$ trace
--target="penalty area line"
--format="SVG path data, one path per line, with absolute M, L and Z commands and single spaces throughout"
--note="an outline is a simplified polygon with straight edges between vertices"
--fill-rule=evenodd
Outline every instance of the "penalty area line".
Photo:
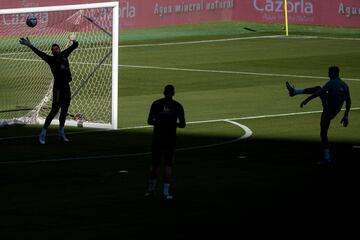
M 203 69 L 181 68 L 170 67 L 150 66 L 132 65 L 128 65 L 120 64 L 119 67 L 127 68 L 142 69 L 162 70 L 177 71 L 190 72 L 211 73 L 225 74 L 244 75 L 262 76 L 269 77 L 281 77 L 292 78 L 313 79 L 317 79 L 326 80 L 329 78 L 325 77 L 317 76 L 303 75 L 289 74 L 271 73 L 249 72 L 241 71 L 219 70 Z M 360 81 L 360 79 L 354 78 L 342 78 L 343 80 L 348 81 Z
M 92 156 L 76 157 L 61 158 L 53 159 L 36 160 L 24 161 L 14 161 L 0 162 L 0 165 L 11 164 L 26 164 L 43 163 L 62 162 L 64 161 L 83 160 L 109 159 L 125 157 L 133 157 L 149 155 L 152 153 L 150 152 L 141 152 L 139 153 L 127 153 L 123 154 L 105 155 Z M 250 128 L 246 126 L 231 120 L 226 120 L 226 119 L 222 121 L 232 124 L 240 128 L 244 131 L 243 135 L 234 139 L 232 139 L 216 143 L 202 145 L 186 147 L 176 148 L 175 150 L 176 152 L 183 151 L 195 150 L 209 148 L 220 146 L 233 143 L 249 138 L 253 133 Z

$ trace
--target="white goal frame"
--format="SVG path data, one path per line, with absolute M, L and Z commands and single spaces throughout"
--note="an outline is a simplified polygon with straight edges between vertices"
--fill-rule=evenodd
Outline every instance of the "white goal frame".
M 49 12 L 67 10 L 95 9 L 96 8 L 112 8 L 112 94 L 112 115 L 111 124 L 92 123 L 88 123 L 84 122 L 83 125 L 84 127 L 107 128 L 118 129 L 118 60 L 119 50 L 118 46 L 119 34 L 119 4 L 116 0 L 111 2 L 93 3 L 85 4 L 67 5 L 38 7 L 24 8 L 4 9 L 0 9 L 0 15 L 5 14 L 13 14 L 45 12 Z M 74 121 L 70 121 L 66 120 L 66 125 L 76 126 L 78 124 Z M 53 123 L 59 122 L 54 119 Z

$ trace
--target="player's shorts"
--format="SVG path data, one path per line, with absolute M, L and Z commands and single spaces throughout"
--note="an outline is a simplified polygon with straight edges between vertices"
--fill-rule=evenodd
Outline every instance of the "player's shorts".
M 159 166 L 162 162 L 163 161 L 165 167 L 170 167 L 173 165 L 174 159 L 175 145 L 171 144 L 153 144 L 152 147 L 152 165 L 155 166 Z

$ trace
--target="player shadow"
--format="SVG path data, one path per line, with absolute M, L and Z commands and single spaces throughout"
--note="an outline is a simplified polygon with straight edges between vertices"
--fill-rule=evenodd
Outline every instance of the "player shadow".
M 317 162 L 321 156 L 321 141 L 298 139 L 260 138 L 253 136 L 247 139 L 221 145 L 216 144 L 233 140 L 233 137 L 219 135 L 179 134 L 174 169 L 174 202 L 165 202 L 158 198 L 148 201 L 143 197 L 151 155 L 151 129 L 139 131 L 128 130 L 69 134 L 70 144 L 63 145 L 58 142 L 55 135 L 50 137 L 46 146 L 40 146 L 35 138 L 17 138 L 0 141 L 2 152 L 1 162 L 23 161 L 19 163 L 0 164 L 0 188 L 3 196 L 0 201 L 4 209 L 10 209 L 16 205 L 15 211 L 2 211 L 0 222 L 12 229 L 28 229 L 28 233 L 38 233 L 51 225 L 51 232 L 62 236 L 64 230 L 70 236 L 75 236 L 79 228 L 84 238 L 115 237 L 141 239 L 151 231 L 178 239 L 192 239 L 202 237 L 240 237 L 250 233 L 254 237 L 261 235 L 267 237 L 285 235 L 284 229 L 306 235 L 312 233 L 315 237 L 322 229 L 327 229 L 326 235 L 334 233 L 341 228 L 342 224 L 350 222 L 359 177 L 358 172 L 359 149 L 353 148 L 351 143 L 332 141 L 330 147 L 333 160 L 330 165 L 318 165 Z M 212 144 L 216 146 L 191 149 L 191 147 Z M 29 214 L 34 217 L 31 222 L 25 220 Z M 52 160 L 54 161 L 34 162 L 37 160 Z M 40 215 L 31 213 L 42 211 Z M 12 218 L 15 213 L 17 220 Z

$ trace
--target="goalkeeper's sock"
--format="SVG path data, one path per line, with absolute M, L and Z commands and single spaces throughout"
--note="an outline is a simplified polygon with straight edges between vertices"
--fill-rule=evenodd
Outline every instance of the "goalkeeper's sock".
M 170 188 L 170 184 L 168 183 L 164 183 L 163 186 L 163 195 L 165 196 L 169 196 L 170 195 L 169 192 Z
M 40 135 L 39 136 L 39 140 L 40 144 L 45 144 L 46 142 L 47 129 L 46 128 L 42 128 L 41 131 Z
M 70 140 L 65 136 L 64 127 L 59 127 L 58 134 L 59 132 L 59 138 L 65 142 L 69 142 Z

